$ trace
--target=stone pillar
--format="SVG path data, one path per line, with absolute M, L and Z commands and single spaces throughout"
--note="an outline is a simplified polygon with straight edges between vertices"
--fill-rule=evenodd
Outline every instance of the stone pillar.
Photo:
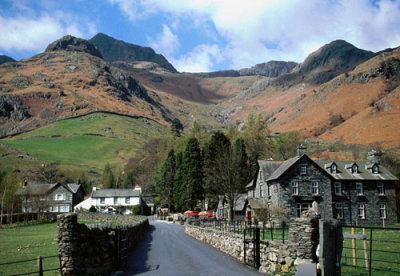
M 328 221 L 320 220 L 319 225 L 320 252 L 320 256 L 319 260 L 321 269 L 321 276 L 331 276 L 340 275 L 340 259 L 342 251 L 343 241 L 342 226 L 341 228 L 337 220 L 332 220 Z
M 71 275 L 79 275 L 79 272 L 75 269 L 79 267 L 79 259 L 75 258 L 79 255 L 77 253 L 78 247 L 77 249 L 78 244 L 76 232 L 78 226 L 77 221 L 77 215 L 73 213 L 69 213 L 63 214 L 57 216 L 58 228 L 58 242 L 59 246 L 58 250 L 61 260 L 61 267 L 64 275 L 68 276 Z
M 291 218 L 289 222 L 290 223 L 288 237 L 291 247 L 295 248 L 297 252 L 296 264 L 303 263 L 311 263 L 317 261 L 316 253 L 316 249 L 318 245 L 319 241 L 318 228 L 318 221 L 321 217 L 311 212 L 304 212 L 303 217 L 299 218 Z

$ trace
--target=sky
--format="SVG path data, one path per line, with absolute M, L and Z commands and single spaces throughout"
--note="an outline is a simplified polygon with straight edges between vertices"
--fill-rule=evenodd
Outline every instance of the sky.
M 65 35 L 70 34 L 81 38 L 88 39 L 101 32 L 117 39 L 142 46 L 152 47 L 157 53 L 164 55 L 179 72 L 205 72 L 222 70 L 248 68 L 256 64 L 276 60 L 301 62 L 313 51 L 334 40 L 343 39 L 359 48 L 377 52 L 381 50 L 400 46 L 400 0 L 62 0 L 0 0 L 0 53 L 18 60 L 43 52 L 47 45 Z

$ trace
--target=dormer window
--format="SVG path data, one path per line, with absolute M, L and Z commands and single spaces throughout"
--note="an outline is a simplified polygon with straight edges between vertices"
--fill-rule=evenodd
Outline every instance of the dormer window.
M 353 164 L 351 168 L 352 175 L 353 174 L 357 174 L 358 172 L 358 166 L 355 164 Z
M 332 164 L 331 169 L 331 173 L 336 174 L 337 172 L 337 168 L 336 164 Z
M 379 172 L 379 168 L 377 164 L 374 164 L 372 167 L 372 173 L 374 174 L 378 174 Z

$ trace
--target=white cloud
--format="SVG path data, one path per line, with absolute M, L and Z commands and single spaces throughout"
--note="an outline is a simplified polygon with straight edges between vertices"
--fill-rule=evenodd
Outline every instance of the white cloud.
M 51 16 L 47 14 L 42 14 L 39 18 L 34 18 L 22 16 L 18 16 L 10 18 L 0 16 L 0 37 L 2 38 L 0 41 L 0 49 L 4 49 L 6 51 L 42 51 L 50 43 L 58 39 L 67 34 L 79 37 L 84 37 L 86 33 L 94 33 L 96 28 L 93 24 L 88 24 L 84 26 L 74 17 L 59 11 Z M 87 32 L 83 30 L 89 30 Z
M 134 2 L 127 0 L 110 0 L 138 6 L 143 10 L 150 9 L 154 14 L 156 10 L 179 16 L 185 15 L 193 18 L 193 24 L 207 20 L 213 23 L 219 35 L 223 37 L 227 44 L 222 52 L 225 60 L 231 60 L 232 67 L 238 68 L 251 66 L 255 63 L 264 62 L 274 59 L 301 61 L 312 51 L 325 44 L 337 39 L 344 39 L 358 47 L 374 51 L 378 51 L 388 47 L 395 47 L 400 45 L 400 0 L 381 0 L 373 4 L 369 1 L 361 0 L 340 0 L 332 1 L 310 0 L 255 0 L 251 1 L 233 0 L 142 0 Z
M 214 64 L 222 61 L 221 58 L 222 55 L 221 50 L 217 45 L 212 45 L 202 44 L 193 49 L 193 51 L 180 57 L 179 59 L 175 59 L 171 57 L 168 58 L 174 65 L 178 71 L 183 72 L 206 72 L 211 71 Z
M 156 50 L 157 52 L 161 52 L 162 54 L 169 55 L 173 53 L 178 49 L 179 45 L 179 40 L 177 36 L 178 35 L 175 35 L 167 25 L 163 25 L 163 31 L 157 36 L 155 40 L 151 38 L 147 38 L 148 41 L 150 46 Z

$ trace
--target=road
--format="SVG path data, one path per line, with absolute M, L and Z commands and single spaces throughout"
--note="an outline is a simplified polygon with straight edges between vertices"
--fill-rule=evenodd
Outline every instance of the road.
M 223 276 L 264 275 L 248 268 L 242 263 L 230 256 L 185 234 L 183 226 L 150 220 L 151 229 L 137 249 L 129 255 L 127 275 L 134 275 L 151 276 L 155 275 L 192 276 L 210 276 L 214 275 Z

